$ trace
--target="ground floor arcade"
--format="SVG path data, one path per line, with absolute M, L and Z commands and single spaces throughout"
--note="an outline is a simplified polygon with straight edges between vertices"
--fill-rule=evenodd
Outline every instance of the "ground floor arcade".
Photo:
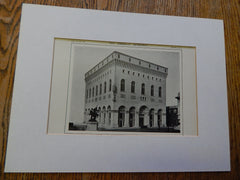
M 165 127 L 166 125 L 166 117 L 165 108 L 161 107 L 163 108 L 149 107 L 144 105 L 137 107 L 133 106 L 129 107 L 121 105 L 117 108 L 113 109 L 109 106 L 98 107 L 98 116 L 96 119 L 98 123 L 98 126 L 102 128 L 154 128 Z M 86 121 L 91 118 L 90 117 L 88 112 L 91 110 L 89 108 L 85 113 Z

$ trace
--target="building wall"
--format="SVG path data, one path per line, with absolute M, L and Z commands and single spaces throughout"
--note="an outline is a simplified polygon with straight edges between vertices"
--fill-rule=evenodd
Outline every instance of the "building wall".
M 113 84 L 114 76 L 114 68 L 113 64 L 111 64 L 104 68 L 104 70 L 99 72 L 90 78 L 86 80 L 85 104 L 85 110 L 84 121 L 86 122 L 90 119 L 90 115 L 89 114 L 91 109 L 97 107 L 100 113 L 96 120 L 99 122 L 99 126 L 102 126 L 104 123 L 106 127 L 111 125 L 111 123 L 107 115 L 109 107 L 112 111 L 113 107 L 113 92 L 112 90 L 113 86 L 111 86 L 111 92 L 110 89 L 110 80 L 112 81 L 111 84 Z M 106 92 L 104 92 L 104 83 L 106 83 Z M 101 94 L 100 92 L 100 86 L 102 86 Z M 92 92 L 94 87 L 94 97 Z M 91 96 L 89 95 L 90 91 L 91 88 Z M 96 95 L 96 91 L 97 89 L 98 93 Z
M 90 119 L 89 110 L 96 107 L 101 108 L 100 115 L 97 119 L 99 123 L 99 127 L 110 128 L 116 128 L 123 127 L 127 128 L 131 127 L 133 128 L 140 127 L 157 127 L 166 125 L 166 85 L 167 69 L 139 59 L 115 52 L 102 61 L 106 63 L 105 65 L 95 69 L 91 73 L 87 73 L 86 79 L 86 87 L 88 98 L 86 98 L 85 110 L 85 120 Z M 104 87 L 104 82 L 107 82 L 107 93 L 102 92 L 102 96 L 98 92 L 98 96 L 96 97 L 96 88 L 97 84 L 99 92 L 100 83 Z M 91 92 L 94 86 L 94 97 L 89 98 L 89 88 Z M 131 93 L 131 84 L 134 80 L 135 84 L 135 91 Z M 145 94 L 141 95 L 142 83 L 145 83 Z M 121 92 L 121 80 L 124 80 L 125 89 Z M 111 92 L 109 92 L 109 78 L 112 82 Z M 153 85 L 154 95 L 151 95 L 151 87 Z M 159 87 L 161 87 L 161 97 L 159 97 Z M 107 106 L 111 106 L 111 110 L 107 111 Z M 103 110 L 104 106 L 106 110 Z M 111 117 L 109 119 L 105 117 Z M 160 118 L 161 122 L 158 122 Z

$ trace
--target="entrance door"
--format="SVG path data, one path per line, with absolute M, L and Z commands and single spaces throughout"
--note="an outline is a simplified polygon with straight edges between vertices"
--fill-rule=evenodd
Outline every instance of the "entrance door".
M 124 106 L 120 106 L 118 112 L 118 125 L 119 127 L 123 127 L 124 126 L 125 116 L 125 107 Z
M 142 128 L 144 125 L 144 115 L 140 114 L 139 117 L 139 126 Z
M 147 113 L 148 109 L 146 106 L 141 106 L 139 110 L 139 125 L 141 128 L 144 127 L 144 119 L 147 117 L 145 116 L 149 113 Z

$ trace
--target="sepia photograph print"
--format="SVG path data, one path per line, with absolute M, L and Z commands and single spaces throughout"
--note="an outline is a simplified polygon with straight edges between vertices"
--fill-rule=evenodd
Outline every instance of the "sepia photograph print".
M 181 47 L 153 45 L 144 44 L 94 41 L 84 40 L 76 40 L 60 39 L 56 38 L 54 46 L 54 54 L 52 88 L 50 101 L 54 100 L 53 96 L 58 92 L 53 91 L 55 70 L 57 65 L 57 61 L 62 58 L 69 59 L 67 66 L 69 66 L 66 81 L 67 81 L 66 98 L 66 106 L 61 109 L 66 112 L 64 118 L 61 122 L 56 118 L 50 115 L 54 108 L 51 102 L 50 103 L 49 122 L 48 132 L 54 132 L 56 128 L 64 129 L 64 133 L 99 132 L 115 132 L 122 133 L 126 132 L 151 133 L 160 133 L 181 134 L 183 125 L 182 117 L 182 60 L 182 52 L 184 48 L 195 53 L 195 48 L 191 47 Z M 65 80 L 58 76 L 58 81 Z

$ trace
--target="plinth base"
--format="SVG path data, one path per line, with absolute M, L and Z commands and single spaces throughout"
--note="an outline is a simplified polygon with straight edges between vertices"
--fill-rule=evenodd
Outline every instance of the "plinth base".
M 87 129 L 85 130 L 90 131 L 96 131 L 98 128 L 98 122 L 93 122 L 89 121 L 88 123 L 87 121 Z

